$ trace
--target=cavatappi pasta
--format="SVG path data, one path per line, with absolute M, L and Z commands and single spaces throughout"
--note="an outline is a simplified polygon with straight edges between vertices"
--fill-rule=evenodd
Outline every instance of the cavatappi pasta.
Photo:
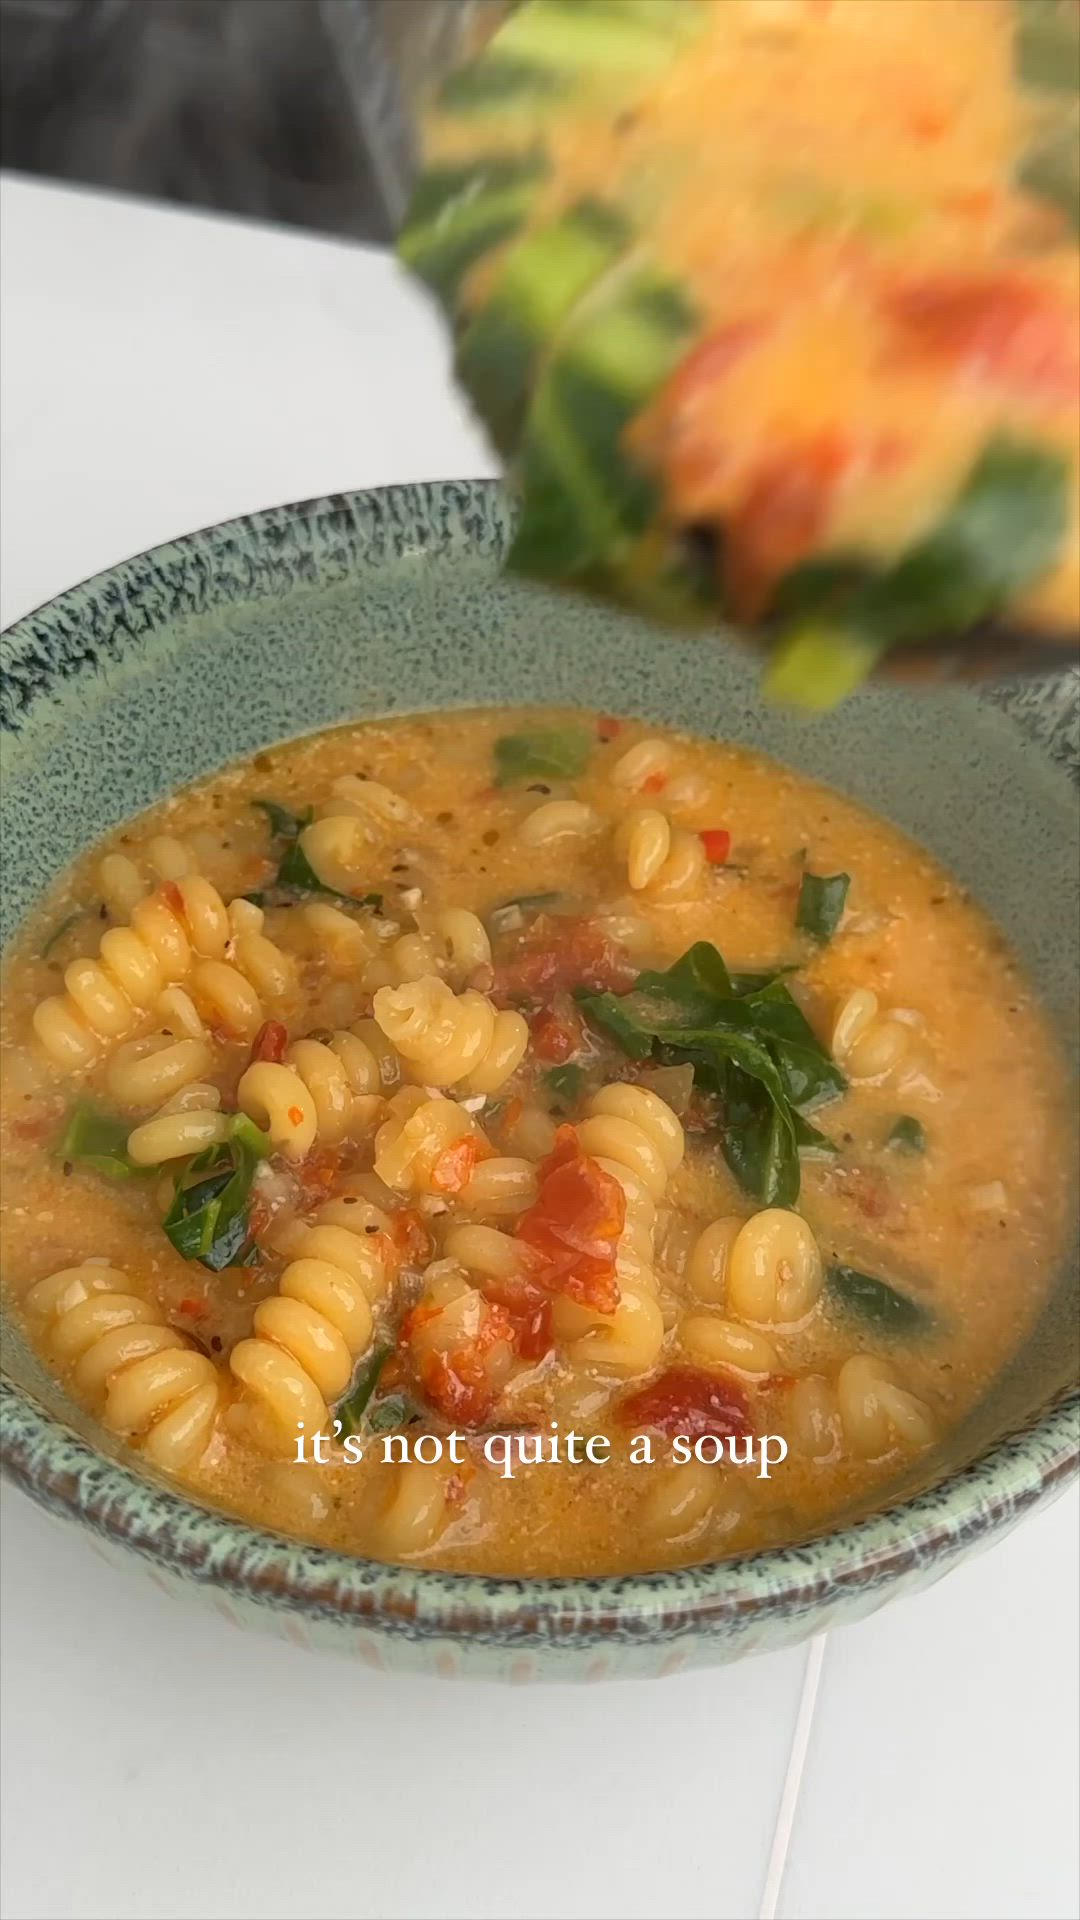
M 79 860 L 39 907 L 8 958 L 2 1035 L 3 1271 L 15 1312 L 68 1391 L 155 1468 L 247 1517 L 358 1553 L 490 1572 L 567 1574 L 661 1566 L 798 1538 L 933 1474 L 936 1455 L 1025 1335 L 1053 1275 L 1070 1211 L 1068 1095 L 1049 1033 L 1001 937 L 931 858 L 854 804 L 753 754 L 628 721 L 532 709 L 360 724 L 270 750 L 167 801 Z M 790 1453 L 770 1476 L 677 1453 L 678 1435 L 749 1438 L 782 1435 Z M 605 1463 L 536 1462 L 539 1448 L 568 1431 L 612 1440 Z M 488 1435 L 513 1436 L 524 1460 L 507 1480 L 482 1452 Z M 324 1465 L 294 1460 L 299 1423 L 329 1435 Z M 629 1464 L 630 1436 L 652 1435 L 654 1465 Z M 379 1435 L 406 1439 L 410 1456 L 384 1465 Z M 433 1457 L 448 1432 L 464 1435 L 457 1460 Z M 350 1435 L 372 1456 L 347 1462 Z

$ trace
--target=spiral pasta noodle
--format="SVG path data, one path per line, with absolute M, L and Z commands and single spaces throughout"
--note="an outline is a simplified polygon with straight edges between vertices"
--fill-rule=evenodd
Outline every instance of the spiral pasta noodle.
M 911 1034 L 902 1019 L 880 1014 L 878 996 L 869 988 L 860 988 L 853 991 L 843 1002 L 835 1019 L 831 1043 L 834 1057 L 852 1079 L 859 1081 L 882 1081 L 903 1060 L 910 1050 Z
M 486 1095 L 495 1092 L 515 1070 L 525 1054 L 530 1033 L 523 1015 L 511 1010 L 497 1011 L 483 994 L 470 989 L 456 996 L 446 983 L 433 974 L 397 988 L 381 987 L 374 996 L 374 1016 L 383 1032 L 424 1083 L 439 1088 L 456 1086 L 461 1093 Z
M 222 1397 L 220 1371 L 208 1357 L 195 1350 L 180 1332 L 167 1325 L 160 1309 L 130 1291 L 126 1274 L 110 1267 L 90 1264 L 61 1270 L 33 1285 L 25 1297 L 29 1311 L 47 1321 L 49 1346 L 58 1363 L 70 1369 L 73 1386 L 100 1409 L 105 1426 L 135 1443 L 157 1466 L 173 1472 L 198 1461 L 213 1433 Z
M 462 1140 L 483 1138 L 470 1114 L 456 1102 L 441 1095 L 430 1096 L 420 1087 L 401 1088 L 388 1102 L 388 1116 L 375 1135 L 374 1170 L 380 1180 L 392 1190 L 404 1193 L 431 1193 L 439 1190 L 435 1176 L 440 1157 Z
M 168 991 L 184 982 L 195 1006 L 206 1011 L 214 1024 L 236 1039 L 251 1039 L 262 1020 L 261 992 L 283 992 L 293 979 L 286 959 L 261 932 L 263 913 L 249 902 L 235 902 L 229 910 L 215 887 L 194 873 L 168 883 L 135 904 L 129 925 L 109 929 L 102 937 L 97 956 L 72 961 L 64 971 L 65 994 L 44 998 L 33 1011 L 33 1027 L 46 1054 L 61 1068 L 72 1072 L 92 1065 L 105 1044 L 128 1038 Z
M 482 968 L 490 967 L 492 955 L 490 941 L 483 923 L 476 914 L 464 908 L 447 908 L 426 915 L 413 931 L 402 934 L 364 970 L 364 984 L 370 991 L 385 986 L 397 986 L 435 975 L 455 988 L 461 988 Z
M 654 1264 L 654 1240 L 657 1202 L 663 1197 L 669 1177 L 681 1163 L 685 1144 L 682 1126 L 671 1108 L 652 1091 L 625 1083 L 614 1083 L 599 1090 L 587 1103 L 585 1119 L 575 1128 L 581 1148 L 621 1184 L 625 1198 L 625 1220 L 615 1258 L 620 1300 L 613 1315 L 605 1315 L 566 1299 L 556 1299 L 552 1321 L 560 1338 L 571 1340 L 574 1356 L 634 1375 L 653 1366 L 663 1344 L 665 1328 Z
M 288 1047 L 283 1062 L 255 1061 L 242 1075 L 237 1091 L 238 1106 L 269 1133 L 272 1146 L 292 1159 L 303 1159 L 317 1140 L 329 1145 L 368 1131 L 383 1110 L 381 1068 L 369 1045 L 355 1031 L 337 1030 L 325 1042 L 311 1037 L 301 1038 Z
M 302 830 L 298 843 L 313 870 L 323 883 L 347 894 L 366 880 L 372 843 L 381 834 L 416 830 L 421 824 L 420 817 L 409 804 L 382 783 L 346 774 L 332 783 L 332 799 L 316 820 Z
M 126 854 L 112 853 L 103 857 L 98 870 L 99 883 L 108 915 L 115 923 L 127 920 L 138 903 L 150 890 L 150 884 L 144 877 L 136 861 Z M 194 851 L 183 841 L 171 835 L 157 835 L 148 842 L 145 851 L 145 860 L 153 875 L 160 881 L 175 881 L 200 871 Z
M 357 1361 L 372 1344 L 375 1306 L 390 1281 L 393 1254 L 386 1235 L 358 1230 L 321 1211 L 314 1225 L 295 1227 L 290 1243 L 295 1252 L 282 1274 L 277 1292 L 256 1307 L 252 1335 L 232 1348 L 228 1367 L 241 1388 L 251 1436 L 268 1452 L 294 1437 L 301 1424 L 308 1433 L 325 1429 L 332 1405 L 347 1389 Z
M 690 890 L 700 879 L 707 863 L 704 847 L 699 835 L 683 828 L 673 827 L 665 814 L 655 808 L 632 808 L 616 826 L 614 843 L 616 854 L 626 862 L 629 885 L 634 892 L 648 891 L 651 897 L 659 901 L 674 899 Z

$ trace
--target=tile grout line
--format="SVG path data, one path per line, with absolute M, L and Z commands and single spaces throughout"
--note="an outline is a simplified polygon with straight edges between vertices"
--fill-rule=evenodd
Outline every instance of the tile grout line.
M 813 1637 L 809 1647 L 789 1757 L 776 1818 L 757 1920 L 776 1920 L 778 1906 L 804 1774 L 828 1636 L 824 1633 Z

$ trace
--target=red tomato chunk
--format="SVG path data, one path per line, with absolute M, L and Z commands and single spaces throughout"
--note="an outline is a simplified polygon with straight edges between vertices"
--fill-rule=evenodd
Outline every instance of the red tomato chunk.
M 619 1404 L 620 1418 L 635 1427 L 655 1431 L 669 1437 L 684 1436 L 693 1442 L 706 1435 L 719 1438 L 740 1437 L 753 1432 L 749 1406 L 742 1389 L 728 1376 L 687 1367 L 675 1367 Z

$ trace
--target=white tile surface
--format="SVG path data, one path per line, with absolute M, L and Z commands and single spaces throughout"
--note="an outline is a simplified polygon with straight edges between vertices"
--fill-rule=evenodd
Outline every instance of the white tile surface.
M 779 1908 L 783 1920 L 981 1920 L 1072 1920 L 1080 1910 L 1080 1735 L 1078 1731 L 1078 1500 L 1075 1488 L 1048 1510 L 925 1593 L 830 1638 Z
M 221 1619 L 120 1574 L 7 1489 L 4 1502 L 6 1920 L 339 1919 L 600 1920 L 745 1916 L 756 1912 L 803 1668 L 801 1649 L 697 1677 L 589 1688 L 506 1689 L 388 1676 L 229 1628 Z
M 801 1652 L 659 1683 L 513 1692 L 386 1677 L 245 1635 L 106 1566 L 15 1495 L 3 1497 L 4 1920 L 247 1920 L 336 1920 L 602 1920 L 620 1914 L 647 1920 L 772 1920 L 966 1920 L 970 1914 L 1046 1920 L 1075 1914 L 1075 1840 L 1066 1820 L 1076 1771 L 1076 1500 L 1061 1504 L 938 1588 L 828 1642 L 802 1764 L 788 1767 L 806 1663 Z M 2 189 L 2 616 L 5 623 L 95 569 L 190 528 L 275 502 L 380 482 L 491 472 L 491 460 L 448 382 L 446 350 L 429 309 L 382 254 L 320 239 L 10 179 Z

